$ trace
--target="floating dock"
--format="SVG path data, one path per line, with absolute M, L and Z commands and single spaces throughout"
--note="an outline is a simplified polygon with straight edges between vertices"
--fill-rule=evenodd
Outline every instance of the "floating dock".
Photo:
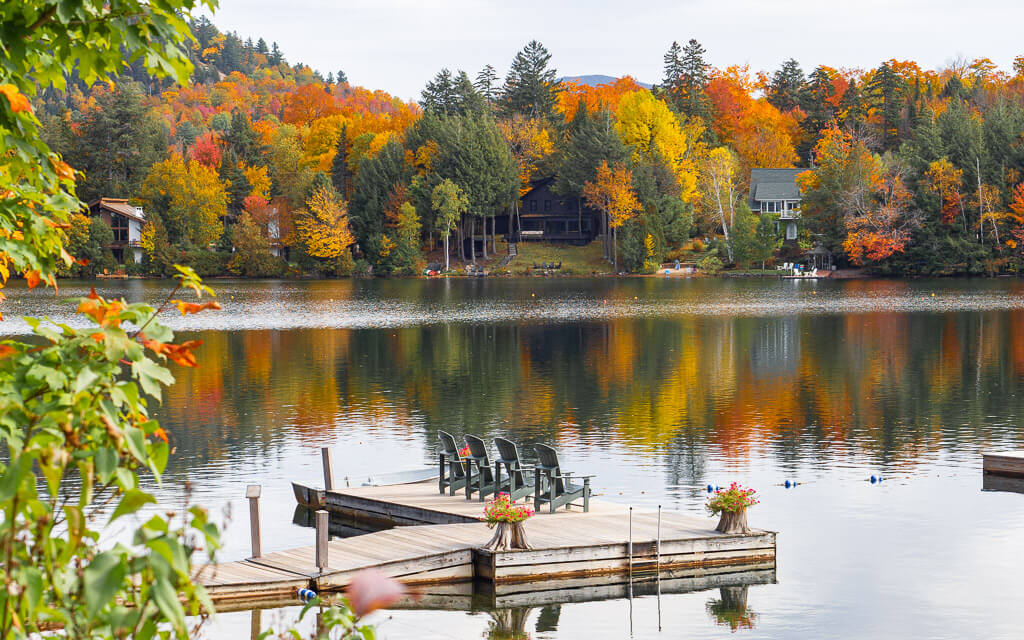
M 327 566 L 317 567 L 315 545 L 267 554 L 245 560 L 202 567 L 197 577 L 220 607 L 291 596 L 301 586 L 321 593 L 342 590 L 357 571 L 373 567 L 406 584 L 419 585 L 418 592 L 433 592 L 443 585 L 469 584 L 473 579 L 504 595 L 571 588 L 574 581 L 609 584 L 621 582 L 621 576 L 672 575 L 689 585 L 711 577 L 707 588 L 729 582 L 723 575 L 755 572 L 775 579 L 776 533 L 756 529 L 747 534 L 722 534 L 713 530 L 715 520 L 666 511 L 659 513 L 593 499 L 588 514 L 580 508 L 539 513 L 524 524 L 532 550 L 493 552 L 481 548 L 493 534 L 479 518 L 483 511 L 483 502 L 439 493 L 436 479 L 411 484 L 326 490 L 294 485 L 297 501 L 307 507 L 326 510 L 343 526 L 378 528 L 383 530 L 327 542 Z
M 1007 477 L 1024 478 L 1024 452 L 983 452 L 983 471 L 985 475 L 995 475 Z

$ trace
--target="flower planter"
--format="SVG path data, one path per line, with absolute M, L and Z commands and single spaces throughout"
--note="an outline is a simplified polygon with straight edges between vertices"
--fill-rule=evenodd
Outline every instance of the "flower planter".
M 498 522 L 494 524 L 495 532 L 492 538 L 483 548 L 492 551 L 528 550 L 532 549 L 526 538 L 524 523 L 520 522 L 509 523 L 507 522 Z
M 722 511 L 720 515 L 720 520 L 716 528 L 718 532 L 731 534 L 736 533 L 740 533 L 747 534 L 751 532 L 747 520 L 747 509 L 744 507 L 734 511 Z

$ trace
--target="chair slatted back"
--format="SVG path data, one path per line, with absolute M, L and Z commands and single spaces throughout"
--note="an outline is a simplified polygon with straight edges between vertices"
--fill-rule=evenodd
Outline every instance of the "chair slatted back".
M 553 448 L 549 446 L 541 444 L 535 444 L 534 447 L 538 457 L 538 468 L 545 471 L 551 471 L 554 476 L 561 476 L 561 471 L 557 451 Z M 565 491 L 565 484 L 562 478 L 558 477 L 554 478 L 556 492 L 560 494 Z
M 465 464 L 460 461 L 459 451 L 454 438 L 450 433 L 442 430 L 438 430 L 438 436 L 442 446 L 444 454 L 449 460 L 454 462 L 452 469 L 453 475 L 457 478 L 463 478 L 466 474 Z
M 491 482 L 493 477 L 493 473 L 485 444 L 483 440 L 476 436 L 468 434 L 465 437 L 465 441 L 470 450 L 470 457 L 476 460 L 481 471 L 487 481 Z
M 498 451 L 501 462 L 512 463 L 515 485 L 519 487 L 525 486 L 527 480 L 524 476 L 523 467 L 516 444 L 506 439 L 498 437 L 493 440 Z

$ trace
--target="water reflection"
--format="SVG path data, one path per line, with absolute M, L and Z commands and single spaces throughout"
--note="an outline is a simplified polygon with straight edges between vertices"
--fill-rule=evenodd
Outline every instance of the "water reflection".
M 748 586 L 724 586 L 719 589 L 721 597 L 708 601 L 707 606 L 708 612 L 717 624 L 727 627 L 733 632 L 742 629 L 754 629 L 758 615 L 747 607 Z
M 378 473 L 435 463 L 436 430 L 513 438 L 528 455 L 533 442 L 554 442 L 569 465 L 596 476 L 598 499 L 700 514 L 708 486 L 735 480 L 758 487 L 763 501 L 751 514 L 751 525 L 779 531 L 779 584 L 758 588 L 751 637 L 1016 637 L 1024 560 L 1024 503 L 1017 492 L 982 490 L 979 451 L 989 448 L 1024 449 L 1024 285 L 1015 280 L 816 283 L 648 280 L 403 281 L 216 283 L 225 312 L 187 319 L 188 337 L 204 339 L 200 369 L 174 371 L 179 380 L 158 411 L 176 449 L 160 492 L 163 500 L 180 501 L 184 482 L 192 481 L 195 500 L 216 510 L 226 504 L 243 516 L 226 529 L 224 559 L 248 556 L 245 484 L 262 483 L 264 552 L 313 543 L 312 533 L 299 525 L 289 481 L 320 484 L 319 446 L 331 446 L 338 476 Z M 494 605 L 532 607 L 525 629 L 539 639 L 628 636 L 628 604 L 622 594 L 598 601 L 516 602 L 496 593 Z M 387 637 L 485 637 L 494 620 L 466 594 L 456 612 L 412 610 L 388 613 Z M 665 599 L 665 630 L 674 636 L 717 637 L 730 632 L 709 615 L 707 595 L 678 593 Z M 25 313 L 62 315 L 48 296 L 7 289 L 6 318 Z M 648 595 L 633 600 L 637 638 L 657 635 L 657 599 Z M 104 283 L 105 290 L 152 301 L 167 294 L 160 282 Z M 248 632 L 248 613 L 240 625 L 225 617 L 220 638 Z M 435 600 L 450 609 L 463 596 L 446 593 Z M 62 292 L 74 296 L 88 289 L 71 282 Z M 734 601 L 720 591 L 715 609 Z M 18 325 L 3 322 L 2 331 L 17 333 Z

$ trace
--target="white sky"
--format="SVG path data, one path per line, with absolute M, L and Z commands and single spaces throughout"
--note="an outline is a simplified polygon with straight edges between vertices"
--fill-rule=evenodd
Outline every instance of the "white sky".
M 698 39 L 708 51 L 708 61 L 715 66 L 749 63 L 752 70 L 773 70 L 789 56 L 797 59 L 807 73 L 817 65 L 870 68 L 889 58 L 916 60 L 924 68 L 941 68 L 954 57 L 987 57 L 1007 71 L 1016 55 L 1024 54 L 1019 28 L 1024 21 L 1024 1 L 1015 0 L 544 0 L 222 0 L 213 20 L 221 30 L 278 42 L 289 62 L 302 62 L 325 73 L 342 69 L 353 84 L 386 91 L 405 99 L 417 99 L 421 88 L 440 68 L 465 69 L 472 77 L 488 62 L 503 76 L 513 56 L 529 39 L 538 38 L 553 54 L 552 63 L 560 76 L 589 74 L 630 75 L 652 84 L 661 80 L 662 56 L 673 40 Z

